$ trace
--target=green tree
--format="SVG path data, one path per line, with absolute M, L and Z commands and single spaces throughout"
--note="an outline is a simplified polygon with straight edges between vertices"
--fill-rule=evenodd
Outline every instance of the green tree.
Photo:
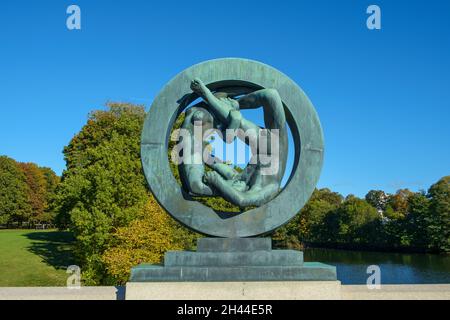
M 318 243 L 322 244 L 331 241 L 328 227 L 326 223 L 326 217 L 338 207 L 343 201 L 343 196 L 328 189 L 316 189 L 308 202 L 298 215 L 285 226 L 275 231 L 274 236 L 275 243 L 277 247 L 297 249 L 301 249 L 304 243 Z
M 28 197 L 29 191 L 25 176 L 17 164 L 16 161 L 5 156 L 0 156 L 0 224 L 5 224 L 7 225 L 13 222 L 21 223 L 25 221 L 30 217 L 32 210 Z
M 430 241 L 429 236 L 428 222 L 430 214 L 430 201 L 426 196 L 424 192 L 419 192 L 413 193 L 408 197 L 408 212 L 404 224 L 404 229 L 400 232 L 406 235 L 408 239 L 407 245 L 411 246 L 415 248 L 426 249 Z
M 329 227 L 331 227 L 330 234 L 336 234 L 336 239 L 338 243 L 353 244 L 360 244 L 369 245 L 377 242 L 381 224 L 381 218 L 377 210 L 366 201 L 353 196 L 347 198 L 328 218 Z
M 299 250 L 303 249 L 304 245 L 300 238 L 300 217 L 301 216 L 297 215 L 290 221 L 285 225 L 279 228 L 274 232 L 272 236 L 273 244 L 275 248 L 286 248 L 290 249 Z
M 52 169 L 45 167 L 41 167 L 39 168 L 44 176 L 45 180 L 45 184 L 46 190 L 44 199 L 45 207 L 44 214 L 40 217 L 40 221 L 45 222 L 55 222 L 55 217 L 56 213 L 55 206 L 56 191 L 58 186 L 60 182 L 60 178 Z
M 84 277 L 88 283 L 98 284 L 102 282 L 106 275 L 101 256 L 108 247 L 112 234 L 116 228 L 128 225 L 130 221 L 136 219 L 143 210 L 148 195 L 145 185 L 140 159 L 140 135 L 145 115 L 144 108 L 125 104 L 110 104 L 108 111 L 94 111 L 90 115 L 87 123 L 64 149 L 64 154 L 67 168 L 63 173 L 61 184 L 58 190 L 57 201 L 59 212 L 58 223 L 68 223 L 77 240 L 76 252 L 84 271 Z
M 140 157 L 140 140 L 145 114 L 144 107 L 118 103 L 108 104 L 108 111 L 92 111 L 86 124 L 64 149 L 64 153 L 67 167 L 58 186 L 56 200 L 58 212 L 57 222 L 63 226 L 68 223 L 76 238 L 76 253 L 83 270 L 83 278 L 87 284 L 106 284 L 111 278 L 106 267 L 103 255 L 107 249 L 111 249 L 117 242 L 113 242 L 115 232 L 121 228 L 129 227 L 130 223 L 138 219 L 145 219 L 146 207 L 151 196 L 144 178 Z
M 312 201 L 317 200 L 321 200 L 325 201 L 331 205 L 335 206 L 339 206 L 343 203 L 344 199 L 344 197 L 340 194 L 336 192 L 334 192 L 327 188 L 322 188 L 324 189 L 315 190 L 312 195 L 310 200 Z
M 327 216 L 331 214 L 343 203 L 344 199 L 339 193 L 333 192 L 329 189 L 325 188 L 326 189 L 315 190 L 311 198 L 301 211 L 300 216 L 300 232 L 302 241 L 313 243 L 325 243 L 331 240 L 332 236 L 326 223 Z
M 303 241 L 311 243 L 316 243 L 321 244 L 329 242 L 333 240 L 333 234 L 329 232 L 328 224 L 326 224 L 327 220 L 327 216 L 333 213 L 337 209 L 336 205 L 326 201 L 322 199 L 317 199 L 309 202 L 302 211 L 300 223 L 301 229 L 300 229 Z
M 430 210 L 428 218 L 428 228 L 430 239 L 430 247 L 444 252 L 450 252 L 450 176 L 445 176 L 436 183 L 431 186 L 428 192 L 428 195 L 430 199 Z

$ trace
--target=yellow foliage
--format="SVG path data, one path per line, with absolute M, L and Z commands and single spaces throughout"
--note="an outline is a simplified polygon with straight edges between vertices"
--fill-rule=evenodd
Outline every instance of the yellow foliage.
M 118 228 L 114 235 L 114 245 L 103 253 L 102 259 L 106 266 L 108 274 L 113 278 L 116 283 L 124 283 L 128 280 L 131 268 L 141 263 L 146 263 L 157 264 L 161 262 L 165 252 L 169 250 L 183 250 L 183 242 L 178 241 L 180 235 L 175 234 L 178 230 L 174 227 L 170 217 L 159 206 L 153 198 L 149 196 L 149 200 L 145 205 L 142 218 L 134 221 L 127 227 Z

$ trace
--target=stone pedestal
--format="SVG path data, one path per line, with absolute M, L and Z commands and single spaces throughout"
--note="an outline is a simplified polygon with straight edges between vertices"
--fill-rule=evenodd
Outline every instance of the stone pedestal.
M 303 252 L 291 250 L 272 250 L 270 238 L 238 238 L 234 239 L 204 238 L 198 240 L 198 248 L 196 252 L 180 251 L 166 252 L 164 259 L 164 265 L 156 265 L 142 264 L 131 269 L 130 283 L 155 282 L 248 282 L 254 281 L 258 282 L 277 281 L 336 281 L 336 267 L 316 262 L 303 262 Z

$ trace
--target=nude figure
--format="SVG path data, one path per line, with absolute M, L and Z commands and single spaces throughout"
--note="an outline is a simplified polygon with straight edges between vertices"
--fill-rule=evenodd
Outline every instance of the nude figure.
M 201 105 L 203 110 L 195 106 L 188 111 L 183 127 L 192 129 L 193 119 L 205 121 L 204 128 L 210 128 L 234 130 L 245 134 L 236 134 L 247 145 L 251 141 L 257 141 L 251 161 L 242 172 L 238 172 L 229 166 L 219 161 L 205 164 L 213 170 L 206 172 L 204 165 L 182 165 L 182 179 L 186 179 L 187 189 L 193 193 L 206 196 L 219 195 L 228 201 L 242 208 L 253 206 L 259 206 L 273 199 L 279 192 L 286 165 L 288 147 L 286 121 L 283 104 L 277 91 L 273 89 L 264 89 L 253 92 L 236 99 L 230 98 L 226 94 L 212 93 L 200 79 L 194 79 L 191 83 L 191 89 L 203 99 Z M 265 130 L 242 116 L 240 109 L 253 109 L 263 107 L 264 113 Z M 267 171 L 268 167 L 273 165 L 262 161 L 264 155 L 278 162 L 276 171 Z M 261 148 L 261 139 L 264 139 L 265 148 Z M 226 143 L 231 143 L 234 139 L 226 139 Z M 274 149 L 272 142 L 277 144 Z

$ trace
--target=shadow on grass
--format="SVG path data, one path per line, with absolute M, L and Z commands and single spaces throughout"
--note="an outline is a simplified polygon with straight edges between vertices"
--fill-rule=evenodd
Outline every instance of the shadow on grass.
M 24 235 L 27 239 L 31 240 L 31 244 L 28 248 L 29 251 L 41 257 L 45 263 L 57 269 L 65 269 L 70 265 L 75 264 L 75 260 L 72 252 L 74 239 L 70 232 L 51 231 L 49 232 L 31 232 Z

